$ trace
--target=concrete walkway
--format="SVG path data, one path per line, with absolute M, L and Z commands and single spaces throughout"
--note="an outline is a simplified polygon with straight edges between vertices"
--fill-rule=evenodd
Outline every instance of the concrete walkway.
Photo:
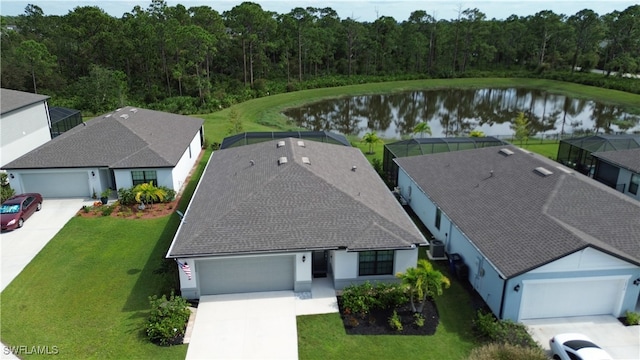
M 533 339 L 539 343 L 544 350 L 549 351 L 549 339 L 557 334 L 564 333 L 581 333 L 587 336 L 611 355 L 615 360 L 635 360 L 640 359 L 640 326 L 625 326 L 614 317 L 609 315 L 603 315 L 601 316 L 588 316 L 544 319 L 526 320 L 522 321 L 527 327 Z
M 322 314 L 338 312 L 336 296 L 330 279 L 314 279 L 311 293 L 296 293 L 288 291 L 202 296 L 197 309 L 195 323 L 189 338 L 189 347 L 185 359 L 298 359 L 296 315 Z

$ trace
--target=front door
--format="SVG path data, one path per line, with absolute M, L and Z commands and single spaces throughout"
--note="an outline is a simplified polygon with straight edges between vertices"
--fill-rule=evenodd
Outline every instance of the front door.
M 328 251 L 322 250 L 320 251 L 313 251 L 312 261 L 313 275 L 314 278 L 322 278 L 327 276 L 328 262 Z

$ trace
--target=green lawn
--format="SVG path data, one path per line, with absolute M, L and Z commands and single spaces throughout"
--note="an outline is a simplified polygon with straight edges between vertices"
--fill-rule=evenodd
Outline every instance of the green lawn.
M 410 359 L 418 358 L 431 359 L 466 359 L 473 348 L 479 345 L 472 334 L 472 321 L 475 316 L 469 295 L 465 289 L 456 281 L 452 279 L 451 287 L 445 290 L 442 296 L 437 298 L 436 302 L 440 318 L 440 323 L 434 336 L 375 336 L 347 335 L 342 324 L 339 314 L 301 316 L 297 318 L 298 334 L 299 358 L 303 360 L 314 359 Z M 439 268 L 444 273 L 447 269 Z

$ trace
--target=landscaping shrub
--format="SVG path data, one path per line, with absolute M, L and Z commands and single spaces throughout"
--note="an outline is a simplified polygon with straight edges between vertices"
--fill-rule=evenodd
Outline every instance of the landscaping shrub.
M 102 216 L 110 216 L 113 211 L 113 207 L 109 206 L 103 206 L 101 210 Z
M 184 336 L 186 327 L 190 314 L 187 301 L 180 296 L 177 296 L 172 292 L 169 299 L 164 294 L 160 299 L 156 295 L 149 297 L 151 308 L 150 315 L 146 327 L 146 332 L 150 340 L 155 343 L 165 346 L 179 344 Z
M 406 302 L 407 298 L 402 287 L 396 283 L 385 283 L 379 282 L 374 285 L 367 281 L 362 284 L 345 287 L 341 298 L 343 307 L 351 313 L 360 315 L 364 318 L 372 309 L 394 308 Z
M 538 347 L 537 343 L 531 338 L 524 325 L 508 320 L 499 320 L 494 317 L 493 314 L 479 310 L 477 313 L 477 317 L 474 321 L 474 328 L 480 337 L 488 341 L 503 344 L 508 344 L 526 347 Z
M 400 316 L 396 313 L 398 312 L 394 310 L 393 314 L 389 319 L 389 324 L 391 328 L 399 332 L 403 330 L 403 327 Z
M 121 188 L 119 189 L 118 190 L 118 198 L 119 202 L 123 205 L 132 205 L 136 203 L 135 198 L 135 193 L 133 192 L 133 188 Z
M 491 343 L 473 349 L 467 360 L 544 360 L 548 359 L 543 350 L 539 348 L 525 347 L 509 344 L 495 343 Z
M 630 311 L 626 311 L 625 314 L 626 322 L 625 320 L 626 325 L 640 325 L 640 313 L 638 313 Z

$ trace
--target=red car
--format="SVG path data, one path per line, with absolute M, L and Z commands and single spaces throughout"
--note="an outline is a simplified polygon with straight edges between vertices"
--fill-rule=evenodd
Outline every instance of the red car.
M 29 218 L 34 212 L 39 211 L 42 207 L 42 196 L 37 193 L 27 193 L 25 194 L 16 195 L 7 200 L 0 206 L 1 228 L 2 231 L 11 230 L 22 227 L 25 220 Z

